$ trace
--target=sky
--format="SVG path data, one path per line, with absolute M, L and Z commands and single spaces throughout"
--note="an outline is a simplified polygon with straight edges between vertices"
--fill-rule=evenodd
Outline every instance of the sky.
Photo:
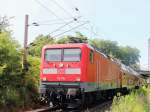
M 20 44 L 23 45 L 24 29 L 24 18 L 25 14 L 29 14 L 29 43 L 33 41 L 37 35 L 42 34 L 46 35 L 49 34 L 58 38 L 63 35 L 72 34 L 77 31 L 81 31 L 85 35 L 91 38 L 99 38 L 108 40 L 117 41 L 119 45 L 124 46 L 129 46 L 139 48 L 141 57 L 140 62 L 142 68 L 145 69 L 147 68 L 148 58 L 148 38 L 150 38 L 150 1 L 148 0 L 0 0 L 0 16 L 4 16 L 13 17 L 10 21 L 11 26 L 10 28 L 13 32 L 14 38 L 19 41 Z M 66 26 L 58 31 L 54 31 L 63 25 Z M 33 26 L 32 23 L 36 22 L 41 26 Z M 79 21 L 73 21 L 73 18 L 77 18 Z M 66 33 L 63 33 L 64 32 L 69 30 L 74 29 Z M 75 8 L 79 8 L 79 11 L 76 11 Z M 75 29 L 76 26 L 81 26 Z M 64 34 L 58 35 L 62 33 Z M 65 24 L 70 24 L 66 25 Z

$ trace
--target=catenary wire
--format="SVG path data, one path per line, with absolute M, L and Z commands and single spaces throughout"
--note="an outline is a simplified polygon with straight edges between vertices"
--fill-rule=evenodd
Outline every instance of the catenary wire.
M 38 0 L 35 0 L 36 4 L 37 3 L 42 7 L 52 14 L 57 18 L 65 23 L 67 22 L 65 21 L 61 18 L 54 13 L 56 12 L 54 12 L 43 4 L 43 3 Z M 71 26 L 69 24 L 68 26 L 71 28 Z
M 75 21 L 77 21 L 80 17 L 78 19 L 70 21 L 63 25 L 59 27 L 53 31 L 48 34 L 49 35 L 50 35 L 55 32 L 56 32 L 70 24 L 74 22 Z
M 58 34 L 53 36 L 54 37 L 56 38 L 57 37 L 63 34 L 75 29 L 80 27 L 90 22 L 88 21 L 87 21 L 82 24 L 76 26 L 68 30 Z
M 55 0 L 51 0 L 51 2 L 53 2 L 55 4 L 61 9 L 68 15 L 73 18 L 75 18 L 71 15 L 73 14 L 71 14 L 63 7 L 57 2 Z
M 58 19 L 53 19 L 49 20 L 37 21 L 37 23 L 49 23 L 61 21 Z M 67 17 L 69 18 L 65 17 L 67 18 L 61 18 L 66 20 L 69 21 L 67 20 L 72 20 L 72 17 Z M 76 18 L 80 17 L 78 16 L 76 17 L 74 18 Z M 63 23 L 64 23 L 64 22 L 63 21 Z

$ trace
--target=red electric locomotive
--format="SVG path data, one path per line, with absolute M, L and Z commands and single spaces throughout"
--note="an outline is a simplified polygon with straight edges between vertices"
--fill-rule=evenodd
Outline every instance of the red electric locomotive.
M 106 95 L 103 93 L 115 94 L 115 92 L 119 90 L 119 91 L 126 90 L 129 85 L 131 87 L 140 86 L 142 80 L 136 72 L 130 69 L 130 70 L 124 65 L 119 62 L 109 58 L 104 54 L 98 51 L 89 45 L 88 44 L 80 43 L 75 43 L 73 44 L 61 44 L 47 45 L 43 47 L 42 52 L 41 64 L 40 71 L 41 69 L 40 75 L 41 85 L 40 90 L 41 96 L 48 100 L 48 101 L 51 105 L 64 105 L 68 107 L 69 106 L 76 103 L 78 105 L 80 105 L 86 103 L 90 104 L 95 99 L 97 99 L 103 95 Z M 89 102 L 85 102 L 85 100 L 87 101 Z

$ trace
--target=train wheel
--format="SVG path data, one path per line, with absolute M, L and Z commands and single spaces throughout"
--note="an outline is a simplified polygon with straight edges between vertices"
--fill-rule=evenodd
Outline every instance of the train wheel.
M 80 108 L 82 104 L 82 100 L 80 99 L 74 99 L 72 102 L 68 103 L 67 108 L 68 109 L 79 109 Z
M 86 106 L 90 106 L 93 102 L 94 98 L 93 99 L 92 93 L 87 93 L 85 96 L 85 104 Z

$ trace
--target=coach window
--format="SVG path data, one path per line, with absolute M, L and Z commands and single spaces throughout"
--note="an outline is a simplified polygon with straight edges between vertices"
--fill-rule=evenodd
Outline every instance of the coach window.
M 90 56 L 89 57 L 90 63 L 93 63 L 94 61 L 94 54 L 92 50 L 90 50 Z

